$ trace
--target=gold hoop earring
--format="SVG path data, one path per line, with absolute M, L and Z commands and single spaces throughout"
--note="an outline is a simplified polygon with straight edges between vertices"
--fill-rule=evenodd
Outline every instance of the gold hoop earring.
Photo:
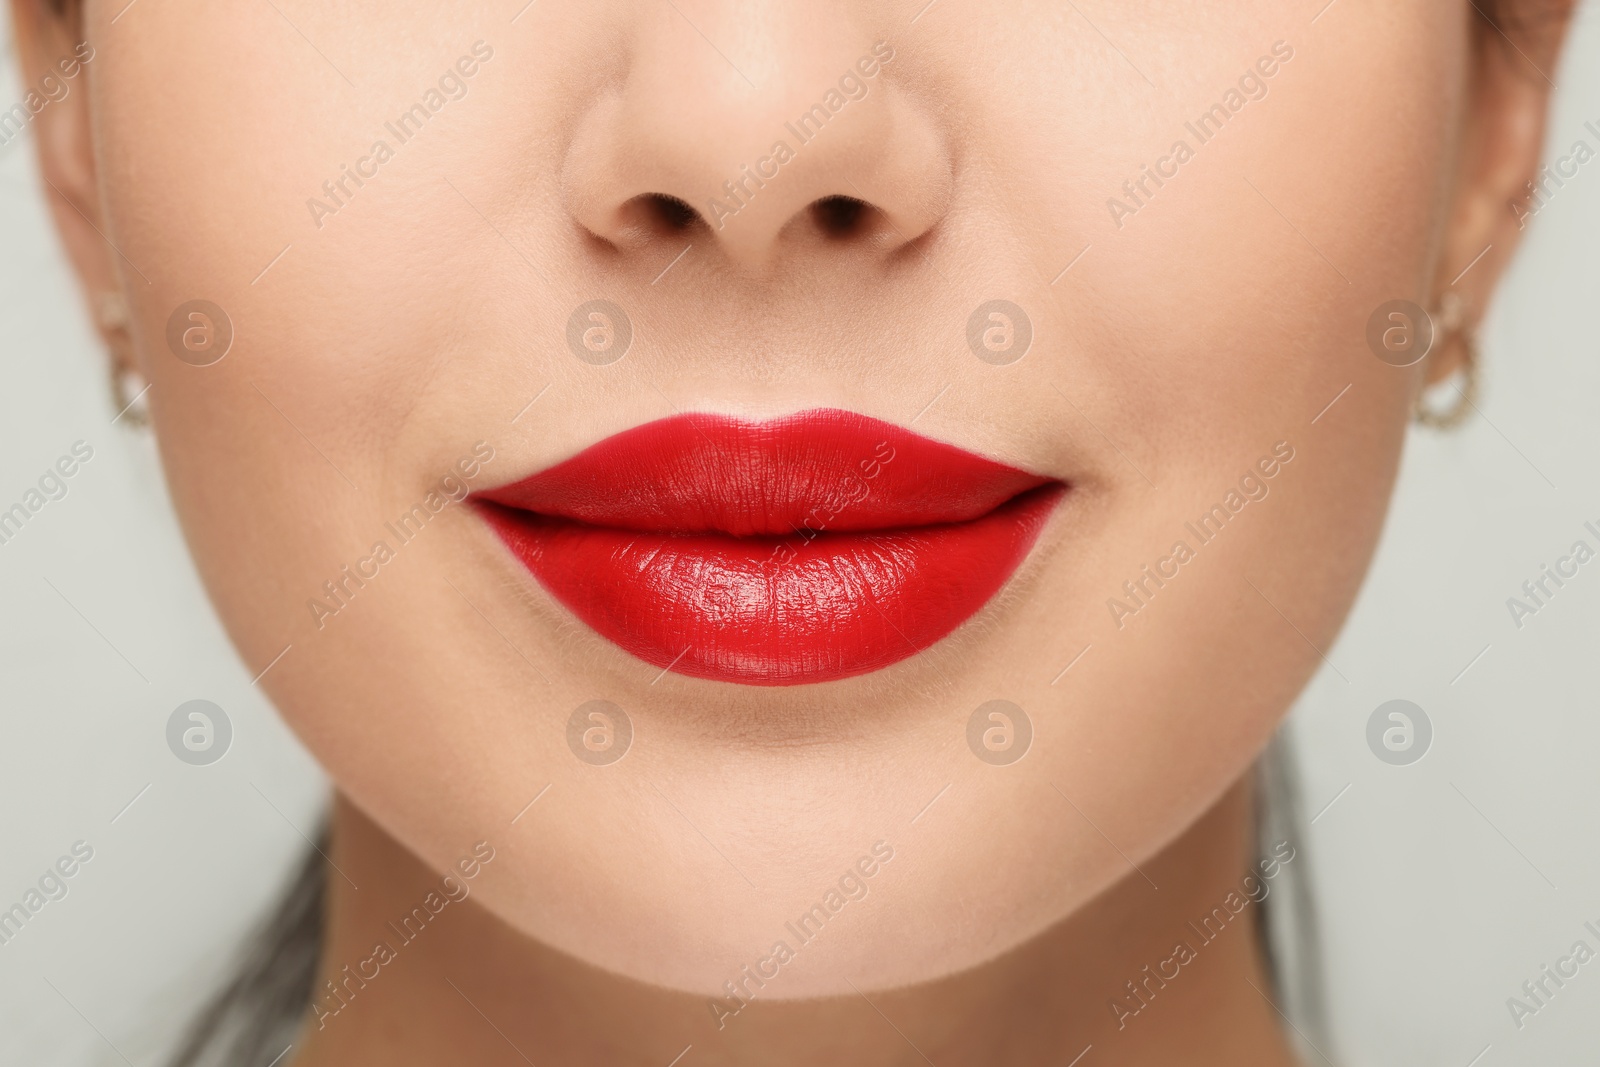
M 1435 328 L 1447 339 L 1457 340 L 1462 346 L 1461 364 L 1457 374 L 1460 380 L 1455 403 L 1446 408 L 1435 408 L 1426 402 L 1427 388 L 1419 392 L 1413 407 L 1413 421 L 1430 429 L 1447 430 L 1459 426 L 1476 407 L 1480 386 L 1480 372 L 1481 356 L 1475 327 L 1465 325 L 1465 308 L 1463 299 L 1455 292 L 1447 292 L 1441 301 Z
M 1460 382 L 1455 402 L 1447 408 L 1435 408 L 1427 403 L 1425 393 L 1419 394 L 1414 407 L 1415 422 L 1432 429 L 1446 430 L 1458 427 L 1476 407 L 1479 391 L 1479 375 L 1480 353 L 1476 337 L 1469 334 L 1460 338 L 1463 347 L 1462 364 L 1459 373 Z
M 123 421 L 132 426 L 143 427 L 149 424 L 148 406 L 143 402 L 150 385 L 137 368 L 133 357 L 130 327 L 131 317 L 125 297 L 117 290 L 98 293 L 94 302 L 94 316 L 111 352 L 108 368 L 110 393 L 117 413 L 112 422 Z
M 132 426 L 142 428 L 148 426 L 150 421 L 148 406 L 145 399 L 150 385 L 139 372 L 112 362 L 110 369 L 109 382 L 113 405 L 117 411 L 111 422 L 123 421 Z

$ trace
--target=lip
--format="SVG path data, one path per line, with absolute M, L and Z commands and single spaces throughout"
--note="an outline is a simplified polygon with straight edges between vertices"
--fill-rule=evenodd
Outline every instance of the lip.
M 748 420 L 713 414 L 684 414 L 626 430 L 526 479 L 472 495 L 494 532 L 547 592 L 600 635 L 654 667 L 709 680 L 771 686 L 825 682 L 876 671 L 914 655 L 950 634 L 994 597 L 1027 555 L 1067 486 L 858 413 L 820 408 L 770 420 Z

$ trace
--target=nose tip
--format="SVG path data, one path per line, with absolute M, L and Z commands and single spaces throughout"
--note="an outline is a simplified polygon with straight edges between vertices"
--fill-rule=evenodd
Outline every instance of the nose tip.
M 751 81 L 680 19 L 656 18 L 635 32 L 618 80 L 581 116 L 562 167 L 568 212 L 588 232 L 627 253 L 689 236 L 714 244 L 728 260 L 750 270 L 767 271 L 787 254 L 819 248 L 885 256 L 926 234 L 946 212 L 953 182 L 945 141 L 932 116 L 895 82 L 895 50 L 886 42 L 841 49 L 837 32 L 824 39 L 793 26 L 769 27 L 762 46 L 742 58 L 761 80 Z M 718 27 L 698 26 L 708 36 Z

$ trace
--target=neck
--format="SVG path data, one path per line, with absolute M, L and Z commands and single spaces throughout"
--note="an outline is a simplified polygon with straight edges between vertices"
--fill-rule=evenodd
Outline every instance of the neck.
M 663 1067 L 691 1045 L 683 1067 L 759 1062 L 781 1067 L 848 1062 L 863 1065 L 937 1064 L 941 1067 L 1065 1064 L 1092 1045 L 1094 1063 L 1287 1066 L 1293 1063 L 1262 962 L 1254 904 L 1242 883 L 1256 869 L 1250 788 L 1241 782 L 1180 838 L 1087 906 L 1036 939 L 983 967 L 912 988 L 806 1001 L 755 1001 L 718 1029 L 705 997 L 646 986 L 587 966 L 518 934 L 469 899 L 444 906 L 423 928 L 400 923 L 440 884 L 437 876 L 345 800 L 335 804 L 332 860 L 350 880 L 330 871 L 327 935 L 316 988 L 317 1007 L 297 1045 L 296 1067 L 473 1063 L 491 1067 L 570 1062 Z M 381 966 L 371 962 L 381 943 L 391 954 Z

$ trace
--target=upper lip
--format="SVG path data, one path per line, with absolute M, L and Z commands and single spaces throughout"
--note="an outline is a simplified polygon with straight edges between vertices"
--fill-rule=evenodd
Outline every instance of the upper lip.
M 618 433 L 553 466 L 522 480 L 474 494 L 477 499 L 586 525 L 666 533 L 719 533 L 743 538 L 896 529 L 968 521 L 983 516 L 1016 496 L 1057 480 L 1023 471 L 861 414 L 833 409 L 816 409 L 781 418 L 757 421 L 707 414 L 679 415 Z

